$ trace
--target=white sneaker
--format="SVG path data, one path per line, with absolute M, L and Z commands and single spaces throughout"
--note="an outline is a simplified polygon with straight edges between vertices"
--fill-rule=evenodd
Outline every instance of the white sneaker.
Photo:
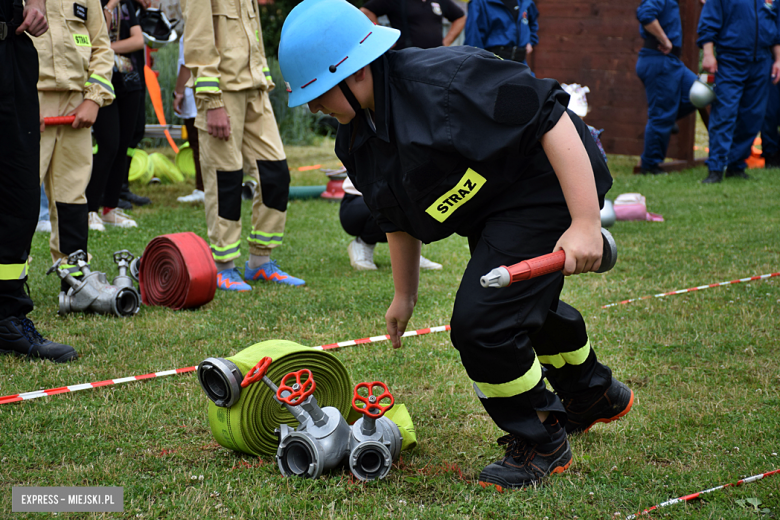
M 348 252 L 351 265 L 357 270 L 377 270 L 377 266 L 373 263 L 373 255 L 375 244 L 370 245 L 363 242 L 358 239 L 354 239 L 348 246 Z
M 97 212 L 89 212 L 88 217 L 88 226 L 90 230 L 100 231 L 101 232 L 105 231 L 105 227 L 101 218 Z
M 50 220 L 39 220 L 36 226 L 36 232 L 49 233 L 53 232 L 52 231 L 52 227 L 51 222 Z
M 421 255 L 420 258 L 420 269 L 425 270 L 442 270 L 442 265 L 438 263 L 433 262 L 426 258 Z
M 176 198 L 180 202 L 190 203 L 199 202 L 203 202 L 205 199 L 205 192 L 200 190 L 196 189 L 189 195 Z
M 123 228 L 128 228 L 137 227 L 137 223 L 122 210 L 118 208 L 114 208 L 101 216 L 103 223 Z

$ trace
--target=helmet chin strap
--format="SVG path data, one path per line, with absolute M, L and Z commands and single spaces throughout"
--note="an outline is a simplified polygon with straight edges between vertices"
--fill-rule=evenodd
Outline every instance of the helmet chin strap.
M 358 101 L 347 84 L 346 80 L 342 80 L 338 85 L 350 105 L 355 112 L 356 116 L 359 114 L 362 109 Z

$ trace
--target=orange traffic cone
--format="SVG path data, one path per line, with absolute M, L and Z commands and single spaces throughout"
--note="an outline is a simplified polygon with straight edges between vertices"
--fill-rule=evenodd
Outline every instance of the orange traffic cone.
M 763 152 L 757 146 L 761 146 L 762 142 L 760 137 L 756 137 L 752 146 L 751 151 L 751 156 L 746 160 L 747 168 L 750 169 L 755 169 L 764 168 L 765 163 L 765 159 L 761 156 Z

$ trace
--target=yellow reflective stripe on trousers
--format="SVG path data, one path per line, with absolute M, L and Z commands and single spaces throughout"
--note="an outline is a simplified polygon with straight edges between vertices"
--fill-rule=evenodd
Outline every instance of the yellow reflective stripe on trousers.
M 210 246 L 212 252 L 213 258 L 217 261 L 226 260 L 230 257 L 234 256 L 239 254 L 240 240 L 231 245 L 221 247 L 213 245 Z
M 20 280 L 24 279 L 27 275 L 27 270 L 28 262 L 20 264 L 0 264 L 0 280 Z
M 591 348 L 589 340 L 584 346 L 577 350 L 570 352 L 566 352 L 548 356 L 538 356 L 539 361 L 544 364 L 551 365 L 557 369 L 559 369 L 566 364 L 573 365 L 580 365 L 586 361 L 589 355 Z
M 112 96 L 116 96 L 111 82 L 104 78 L 98 75 L 93 73 L 89 78 L 86 83 L 86 85 L 97 84 L 110 92 Z
M 220 90 L 219 85 L 219 78 L 213 77 L 200 77 L 195 80 L 194 84 L 196 93 L 203 92 L 217 92 Z
M 248 238 L 248 241 L 255 244 L 266 246 L 273 244 L 281 244 L 283 240 L 283 233 L 275 233 L 265 234 L 255 231 L 253 231 Z
M 542 369 L 539 360 L 535 358 L 531 368 L 522 376 L 510 382 L 498 384 L 493 384 L 473 381 L 474 385 L 485 398 L 504 397 L 512 397 L 532 390 L 542 379 Z

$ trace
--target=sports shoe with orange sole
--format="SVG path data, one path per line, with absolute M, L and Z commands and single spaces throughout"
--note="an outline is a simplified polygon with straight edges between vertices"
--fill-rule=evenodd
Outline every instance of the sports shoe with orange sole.
M 251 286 L 244 282 L 237 268 L 233 268 L 224 270 L 217 273 L 217 287 L 222 290 L 240 292 L 247 292 L 252 290 Z
M 255 281 L 259 280 L 266 281 L 270 281 L 284 285 L 297 286 L 301 286 L 305 285 L 305 281 L 288 274 L 279 268 L 275 261 L 271 260 L 255 269 L 250 268 L 248 260 L 245 265 L 244 278 L 248 281 L 250 280 Z

